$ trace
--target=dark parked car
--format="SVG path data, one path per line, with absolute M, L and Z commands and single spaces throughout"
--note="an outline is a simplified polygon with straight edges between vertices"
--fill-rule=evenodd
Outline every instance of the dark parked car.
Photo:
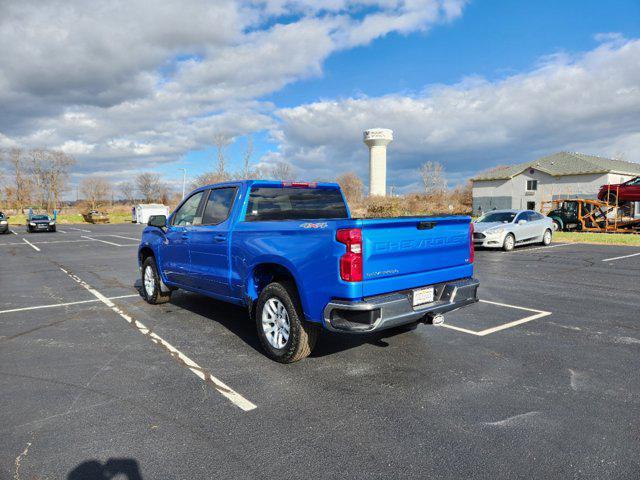
M 611 204 L 615 204 L 617 202 L 635 202 L 640 201 L 640 177 L 636 177 L 621 184 L 602 185 L 598 194 L 598 200 L 607 201 Z
M 41 231 L 56 232 L 56 221 L 46 214 L 33 214 L 28 217 L 26 225 L 28 234 L 34 232 Z
M 0 212 L 0 234 L 4 234 L 9 233 L 9 229 L 8 218 L 3 212 Z

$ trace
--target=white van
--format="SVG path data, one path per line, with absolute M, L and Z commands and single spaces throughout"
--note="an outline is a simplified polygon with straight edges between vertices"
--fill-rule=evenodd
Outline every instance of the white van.
M 145 224 L 148 223 L 149 217 L 153 215 L 162 215 L 169 216 L 169 207 L 162 204 L 137 204 L 132 209 L 132 222 L 135 223 Z

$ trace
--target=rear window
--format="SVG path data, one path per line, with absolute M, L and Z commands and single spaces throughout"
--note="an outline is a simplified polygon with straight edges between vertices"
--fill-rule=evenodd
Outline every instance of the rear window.
M 340 191 L 336 189 L 294 188 L 280 188 L 256 187 L 251 190 L 245 220 L 251 221 L 314 219 L 325 219 L 348 218 L 346 207 Z

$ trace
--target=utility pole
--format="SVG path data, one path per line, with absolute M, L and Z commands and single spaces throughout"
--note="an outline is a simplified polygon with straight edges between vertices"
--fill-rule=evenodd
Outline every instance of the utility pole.
M 182 194 L 182 198 L 184 199 L 185 195 L 186 175 L 186 168 L 180 168 L 178 169 L 183 171 Z

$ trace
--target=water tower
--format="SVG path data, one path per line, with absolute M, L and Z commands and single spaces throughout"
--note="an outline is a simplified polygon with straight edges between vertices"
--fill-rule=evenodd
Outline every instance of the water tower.
M 393 131 L 389 129 L 378 128 L 364 130 L 363 141 L 369 147 L 370 173 L 369 184 L 370 188 L 369 192 L 371 196 L 386 196 L 386 152 L 387 146 L 393 139 Z

